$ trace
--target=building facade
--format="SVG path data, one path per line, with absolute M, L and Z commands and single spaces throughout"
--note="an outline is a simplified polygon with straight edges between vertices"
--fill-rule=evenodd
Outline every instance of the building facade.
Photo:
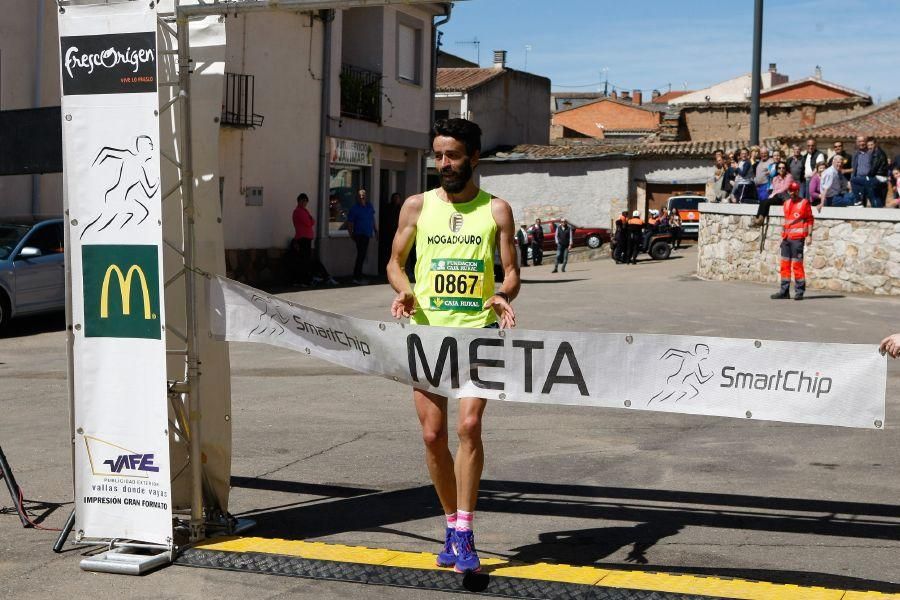
M 309 209 L 318 220 L 319 256 L 332 275 L 350 274 L 356 252 L 343 223 L 359 189 L 365 188 L 377 214 L 392 192 L 408 195 L 422 190 L 431 121 L 432 73 L 435 20 L 450 10 L 449 3 L 400 2 L 383 6 L 300 13 L 274 10 L 226 16 L 227 46 L 219 146 L 220 198 L 228 272 L 241 280 L 259 282 L 283 278 L 278 262 L 294 233 L 291 218 L 299 192 L 310 195 Z M 7 110 L 60 105 L 57 19 L 54 3 L 13 0 L 18 6 L 0 24 L 0 107 Z M 0 217 L 19 215 L 59 215 L 62 211 L 62 175 L 0 177 Z M 374 275 L 386 260 L 373 240 L 365 270 Z
M 668 197 L 682 193 L 703 193 L 713 171 L 712 158 L 715 148 L 729 146 L 729 142 L 713 143 L 603 143 L 575 146 L 518 146 L 507 152 L 498 152 L 484 158 L 479 164 L 480 187 L 510 202 L 516 221 L 530 223 L 536 218 L 565 217 L 578 226 L 610 227 L 614 218 L 624 210 L 639 210 L 642 214 L 661 205 Z
M 508 68 L 505 62 L 505 51 L 496 51 L 494 66 L 486 68 L 438 68 L 435 88 L 434 119 L 460 117 L 475 121 L 482 128 L 482 149 L 486 154 L 499 147 L 512 147 L 519 144 L 545 144 L 549 143 L 550 117 L 550 82 L 548 78 Z

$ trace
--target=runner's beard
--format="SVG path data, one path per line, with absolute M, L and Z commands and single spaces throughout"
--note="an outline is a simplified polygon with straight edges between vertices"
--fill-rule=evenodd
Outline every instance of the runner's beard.
M 454 194 L 463 191 L 471 178 L 473 171 L 470 160 L 467 157 L 458 171 L 449 166 L 440 172 L 440 177 L 441 187 L 448 193 Z

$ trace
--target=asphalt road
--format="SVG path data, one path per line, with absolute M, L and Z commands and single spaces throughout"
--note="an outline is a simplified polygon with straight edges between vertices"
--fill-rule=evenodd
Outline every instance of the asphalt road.
M 889 365 L 886 430 L 858 430 L 607 409 L 492 403 L 486 412 L 484 485 L 475 521 L 481 555 L 518 559 L 751 578 L 798 584 L 900 592 L 900 499 L 900 410 L 895 392 L 900 386 L 900 363 Z M 442 532 L 441 512 L 427 477 L 409 389 L 273 347 L 246 344 L 232 346 L 234 453 L 231 512 L 258 520 L 257 535 L 436 552 Z M 552 264 L 523 270 L 524 286 L 516 305 L 521 328 L 610 332 L 642 332 L 874 344 L 897 328 L 900 300 L 810 291 L 805 302 L 771 302 L 767 285 L 696 280 L 696 250 L 679 251 L 668 261 L 617 267 L 609 260 L 572 263 L 567 273 L 551 274 Z M 56 533 L 22 529 L 14 514 L 0 515 L 0 598 L 136 598 L 427 597 L 426 592 L 173 567 L 139 578 L 82 572 L 77 565 L 84 550 L 72 549 L 59 556 L 49 551 Z M 72 505 L 62 316 L 22 319 L 0 342 L 0 442 L 29 500 L 60 504 L 46 515 L 43 526 L 61 527 Z M 364 318 L 384 318 L 392 295 L 386 285 L 302 291 L 287 295 L 294 301 Z M 0 507 L 11 503 L 0 488 Z

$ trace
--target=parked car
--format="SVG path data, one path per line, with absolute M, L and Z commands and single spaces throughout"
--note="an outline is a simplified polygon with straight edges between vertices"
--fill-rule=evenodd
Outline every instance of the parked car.
M 0 223 L 0 329 L 7 325 L 11 318 L 23 315 L 65 309 L 64 225 L 62 219 L 53 219 L 30 224 L 22 223 Z
M 611 239 L 609 228 L 593 227 L 580 227 L 573 224 L 569 221 L 570 226 L 573 230 L 573 246 L 586 246 L 592 249 L 598 248 L 604 243 L 609 243 Z M 561 219 L 550 219 L 552 220 L 543 221 L 541 226 L 544 233 L 544 237 L 542 248 L 545 252 L 556 250 L 555 237 L 555 233 L 557 228 L 561 222 Z M 531 242 L 531 236 L 529 233 L 529 245 Z
M 667 202 L 667 208 L 670 213 L 673 208 L 678 210 L 682 223 L 682 235 L 686 237 L 697 237 L 699 228 L 700 213 L 698 207 L 699 203 L 704 203 L 708 201 L 704 196 L 692 195 L 671 196 Z

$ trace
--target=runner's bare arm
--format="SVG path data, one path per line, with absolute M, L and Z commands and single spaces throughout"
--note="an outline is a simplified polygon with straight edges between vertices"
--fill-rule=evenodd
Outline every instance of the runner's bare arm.
M 409 197 L 403 204 L 400 212 L 397 231 L 392 242 L 391 255 L 386 268 L 389 283 L 397 294 L 391 303 L 391 314 L 396 318 L 408 317 L 415 312 L 415 301 L 411 284 L 404 268 L 416 237 L 416 225 L 423 206 L 423 195 L 419 194 Z
M 498 226 L 497 239 L 504 276 L 503 283 L 498 291 L 506 295 L 511 302 L 518 294 L 520 287 L 519 264 L 516 251 L 515 230 L 515 225 L 511 208 L 505 200 L 493 197 L 491 207 L 493 217 Z M 508 301 L 502 297 L 495 295 L 490 298 L 486 304 L 494 309 L 499 319 L 501 328 L 515 327 L 515 313 Z

